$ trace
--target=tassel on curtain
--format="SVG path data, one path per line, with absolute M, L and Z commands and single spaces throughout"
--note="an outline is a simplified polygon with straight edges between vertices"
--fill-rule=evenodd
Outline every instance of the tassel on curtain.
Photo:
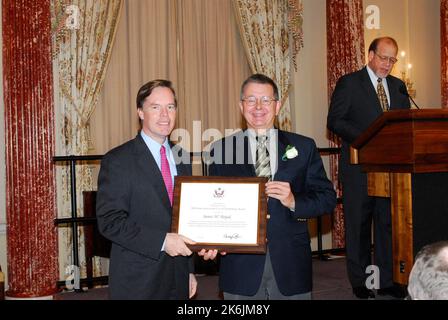
M 303 5 L 301 0 L 297 1 L 298 0 L 288 0 L 288 27 L 290 35 L 292 39 L 292 43 L 291 48 L 292 55 L 291 59 L 293 63 L 296 73 L 298 69 L 297 64 L 297 56 L 301 48 L 303 48 L 303 27 L 302 29 L 303 21 Z
M 291 120 L 289 100 L 288 97 L 290 85 L 290 62 L 291 58 L 290 49 L 290 41 L 289 36 L 291 31 L 293 42 L 292 48 L 293 60 L 295 64 L 295 57 L 299 50 L 303 44 L 302 35 L 302 1 L 274 0 L 259 1 L 245 0 L 234 0 L 234 6 L 242 40 L 252 72 L 265 74 L 275 80 L 279 88 L 282 107 L 278 116 L 278 125 L 281 130 L 291 130 Z
M 337 80 L 343 75 L 360 69 L 364 64 L 364 40 L 363 7 L 362 0 L 327 0 L 327 57 L 328 79 L 328 94 L 330 99 L 336 85 Z M 345 231 L 342 205 L 338 204 L 333 216 L 332 243 L 333 248 L 340 248 L 345 247 Z M 339 156 L 332 155 L 330 158 L 330 176 L 335 186 L 338 198 L 342 196 L 342 190 L 338 181 L 338 162 Z M 340 147 L 340 139 L 331 133 L 330 147 Z
M 88 155 L 90 145 L 89 130 L 89 120 L 95 108 L 103 82 L 107 65 L 110 57 L 121 8 L 122 0 L 72 0 L 68 2 L 64 0 L 52 0 L 51 7 L 52 11 L 53 39 L 53 56 L 55 87 L 55 104 L 57 113 L 59 135 L 57 143 L 58 155 Z M 76 174 L 77 184 L 78 216 L 82 216 L 82 191 L 89 191 L 93 189 L 92 169 L 86 165 L 78 165 Z M 58 194 L 60 217 L 70 215 L 70 175 L 67 167 L 59 172 L 58 177 L 61 184 L 62 194 Z M 71 233 L 63 230 L 59 240 L 61 249 L 60 270 L 64 271 L 65 267 L 71 264 Z M 84 238 L 81 227 L 79 236 L 81 275 L 85 276 Z

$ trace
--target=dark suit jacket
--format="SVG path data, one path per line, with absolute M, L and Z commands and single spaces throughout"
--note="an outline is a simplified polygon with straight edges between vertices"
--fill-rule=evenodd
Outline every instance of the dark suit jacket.
M 191 258 L 185 257 L 171 257 L 161 250 L 164 239 L 171 226 L 171 206 L 161 173 L 152 155 L 139 133 L 136 138 L 108 152 L 102 160 L 98 181 L 97 208 L 98 228 L 104 236 L 112 241 L 109 276 L 110 299 L 188 299 L 189 287 L 189 274 L 192 270 Z M 179 164 L 177 168 L 178 175 L 191 175 L 191 165 Z
M 295 198 L 295 213 L 283 206 L 279 200 L 270 198 L 268 202 L 268 211 L 270 218 L 267 223 L 267 232 L 268 246 L 274 274 L 280 291 L 285 295 L 291 295 L 310 292 L 312 288 L 311 248 L 306 219 L 332 213 L 336 203 L 336 197 L 332 183 L 328 180 L 322 164 L 321 158 L 312 139 L 292 133 L 282 131 L 278 131 L 278 169 L 273 180 L 289 182 Z M 220 274 L 220 287 L 223 291 L 234 294 L 247 295 L 254 295 L 260 286 L 265 262 L 265 255 L 247 254 L 229 254 L 221 257 Z M 210 176 L 255 176 L 254 162 L 249 162 L 250 156 L 247 138 L 241 139 L 245 134 L 241 132 L 215 143 L 211 155 L 215 162 L 210 165 Z M 298 151 L 298 157 L 282 162 L 282 156 L 285 152 L 287 145 L 295 146 Z M 233 155 L 226 154 L 225 145 L 232 142 L 244 140 L 244 144 L 232 144 L 228 150 L 233 150 Z M 244 155 L 244 161 L 239 161 L 241 156 Z M 230 163 L 225 163 L 226 156 Z
M 327 128 L 342 138 L 342 151 L 339 170 L 340 178 L 343 183 L 345 178 L 354 178 L 362 172 L 359 165 L 350 165 L 349 145 L 363 132 L 383 113 L 377 94 L 368 74 L 365 66 L 362 70 L 345 75 L 339 79 L 332 96 L 331 103 L 327 119 Z M 390 98 L 390 110 L 402 109 L 406 109 L 410 108 L 409 98 L 401 92 L 407 92 L 405 84 L 399 79 L 390 75 L 386 78 L 388 86 Z

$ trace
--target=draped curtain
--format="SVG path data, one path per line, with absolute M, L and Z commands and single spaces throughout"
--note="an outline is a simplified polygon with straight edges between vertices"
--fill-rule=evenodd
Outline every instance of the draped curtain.
M 53 56 L 55 91 L 55 103 L 58 121 L 57 125 L 58 131 L 57 151 L 58 155 L 84 155 L 88 153 L 90 141 L 89 134 L 89 120 L 95 108 L 103 82 L 112 47 L 121 6 L 121 0 L 51 0 L 53 30 Z M 59 216 L 70 216 L 71 211 L 70 202 L 70 175 L 67 167 L 58 172 L 58 183 L 61 191 L 58 195 Z M 92 170 L 88 165 L 78 165 L 76 173 L 77 188 L 76 189 L 78 216 L 82 216 L 82 191 L 93 190 Z M 60 236 L 61 255 L 60 259 L 61 273 L 70 263 L 72 238 L 67 229 L 61 229 Z M 82 257 L 84 238 L 80 227 L 79 240 L 80 245 L 81 273 L 85 272 L 85 262 Z
M 231 1 L 215 0 L 177 0 L 179 52 L 179 103 L 180 101 L 178 128 L 184 128 L 190 135 L 190 143 L 184 143 L 182 147 L 195 152 L 199 152 L 208 144 L 210 140 L 220 138 L 221 134 L 226 135 L 225 129 L 231 131 L 242 126 L 242 118 L 238 104 L 241 83 L 250 75 L 250 70 L 241 41 Z M 176 136 L 176 131 L 172 136 Z
M 442 92 L 442 108 L 448 108 L 448 0 L 441 0 L 440 9 L 441 7 L 441 62 L 442 86 L 441 84 Z
M 241 42 L 231 0 L 163 0 L 131 0 L 124 3 L 110 64 L 107 71 L 103 89 L 96 109 L 91 119 L 91 134 L 94 148 L 90 152 L 101 154 L 118 145 L 134 137 L 139 130 L 135 98 L 139 87 L 149 80 L 163 78 L 171 80 L 175 87 L 179 105 L 176 123 L 176 129 L 170 137 L 190 151 L 199 152 L 211 138 L 216 139 L 228 129 L 240 128 L 242 118 L 238 106 L 240 85 L 251 73 Z M 186 133 L 185 140 L 179 137 Z
M 282 107 L 278 116 L 278 125 L 280 129 L 287 130 L 291 130 L 291 121 L 290 108 L 288 96 L 290 87 L 290 64 L 291 58 L 289 33 L 290 28 L 293 41 L 292 52 L 295 62 L 295 57 L 302 44 L 301 24 L 302 20 L 302 1 L 274 0 L 257 1 L 247 0 L 233 0 L 238 24 L 240 29 L 240 33 L 252 72 L 266 74 L 275 80 L 279 88 L 279 92 L 282 103 Z
M 92 148 L 88 153 L 103 154 L 112 148 L 134 137 L 139 129 L 136 104 L 136 97 L 138 90 L 143 84 L 152 79 L 170 79 L 177 88 L 178 79 L 177 74 L 178 69 L 177 56 L 177 45 L 176 0 L 125 0 L 123 4 L 120 20 L 117 26 L 116 37 L 108 68 L 105 75 L 104 84 L 99 96 L 98 104 L 90 120 L 90 128 L 92 143 Z
M 363 0 L 327 0 L 327 43 L 328 93 L 330 98 L 336 85 L 337 80 L 343 75 L 360 69 L 364 64 L 364 43 Z M 340 248 L 345 246 L 345 240 L 344 221 L 342 207 L 339 203 L 333 216 L 333 229 L 332 236 L 333 248 Z M 339 156 L 330 156 L 330 175 L 337 191 L 338 198 L 342 196 L 342 191 L 338 181 L 338 160 Z M 330 147 L 340 147 L 340 141 L 338 137 L 330 134 L 331 139 L 330 143 Z

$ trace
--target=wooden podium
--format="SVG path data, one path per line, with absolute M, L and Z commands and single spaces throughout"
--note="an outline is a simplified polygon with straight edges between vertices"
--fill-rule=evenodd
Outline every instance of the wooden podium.
M 364 171 L 368 172 L 368 189 L 369 195 L 387 197 L 391 198 L 393 252 L 393 267 L 394 281 L 400 284 L 407 284 L 415 256 L 424 245 L 441 240 L 448 240 L 448 109 L 431 109 L 419 110 L 399 110 L 386 112 L 371 125 L 352 145 L 352 163 L 361 164 Z

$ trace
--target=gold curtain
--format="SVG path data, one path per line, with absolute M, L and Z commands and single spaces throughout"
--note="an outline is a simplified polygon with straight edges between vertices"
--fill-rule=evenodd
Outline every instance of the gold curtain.
M 295 41 L 291 51 L 295 57 L 302 44 L 301 30 L 302 16 L 302 4 L 300 0 L 295 1 L 281 0 L 251 1 L 253 0 L 233 0 L 235 10 L 242 39 L 252 72 L 266 74 L 275 80 L 279 88 L 282 107 L 278 116 L 278 125 L 280 129 L 287 130 L 291 130 L 291 115 L 288 95 L 290 86 L 290 64 L 291 58 L 290 49 L 289 28 L 291 28 L 292 39 Z
M 240 128 L 242 119 L 238 106 L 240 85 L 251 73 L 244 53 L 234 15 L 231 0 L 170 0 L 166 1 L 154 0 L 133 0 L 124 2 L 123 12 L 117 32 L 116 41 L 98 105 L 91 119 L 91 133 L 94 149 L 90 152 L 101 154 L 118 145 L 134 137 L 138 129 L 135 97 L 140 86 L 151 79 L 164 78 L 171 80 L 175 86 L 179 104 L 176 129 L 171 138 L 177 141 L 176 136 L 182 132 L 187 133 L 186 141 L 182 141 L 182 146 L 191 151 L 199 152 L 210 137 L 216 138 L 225 133 L 225 129 Z
M 241 41 L 231 1 L 215 0 L 194 0 L 186 1 L 178 0 L 179 37 L 180 51 L 179 63 L 180 97 L 181 107 L 179 111 L 179 121 L 178 126 L 185 129 L 192 134 L 190 146 L 185 147 L 196 152 L 201 151 L 200 146 L 204 147 L 208 141 L 200 141 L 198 126 L 201 123 L 201 132 L 207 131 L 208 135 L 203 140 L 207 140 L 213 136 L 216 140 L 219 136 L 218 132 L 224 135 L 226 129 L 242 128 L 242 117 L 238 105 L 241 83 L 250 75 L 250 71 Z
M 103 154 L 110 149 L 134 137 L 139 129 L 136 104 L 136 96 L 139 88 L 149 80 L 159 78 L 172 80 L 176 87 L 178 82 L 177 73 L 178 68 L 177 57 L 177 45 L 176 0 L 124 0 L 122 12 L 118 25 L 114 46 L 106 73 L 103 87 L 99 95 L 98 104 L 90 120 L 90 129 L 92 141 L 92 148 L 88 153 Z
M 327 49 L 328 89 L 329 101 L 338 79 L 343 75 L 360 69 L 364 64 L 364 35 L 363 12 L 363 0 L 327 0 Z M 345 229 L 342 205 L 338 204 L 336 208 L 333 218 L 332 240 L 333 244 L 333 248 L 340 248 L 345 246 Z M 342 190 L 338 181 L 338 162 L 339 156 L 330 156 L 330 176 L 335 186 L 338 197 L 342 197 Z M 338 137 L 331 135 L 330 147 L 340 147 L 340 142 Z
M 116 27 L 120 13 L 121 5 L 121 0 L 52 0 L 51 4 L 53 32 L 53 56 L 55 91 L 55 100 L 58 133 L 57 150 L 58 155 L 84 155 L 88 153 L 90 141 L 89 134 L 89 120 L 94 110 L 101 90 L 115 35 Z M 70 216 L 71 211 L 70 202 L 70 177 L 68 169 L 58 170 L 58 183 L 60 187 L 58 195 L 58 207 L 59 216 Z M 93 189 L 92 169 L 86 165 L 78 165 L 76 175 L 77 186 L 76 190 L 77 198 L 78 216 L 82 216 L 82 191 Z M 72 239 L 71 233 L 65 228 L 61 229 L 59 238 L 60 250 L 60 269 L 62 274 L 68 265 L 73 264 L 71 247 Z M 80 228 L 79 239 L 81 274 L 85 275 L 85 260 L 83 247 L 84 237 Z

